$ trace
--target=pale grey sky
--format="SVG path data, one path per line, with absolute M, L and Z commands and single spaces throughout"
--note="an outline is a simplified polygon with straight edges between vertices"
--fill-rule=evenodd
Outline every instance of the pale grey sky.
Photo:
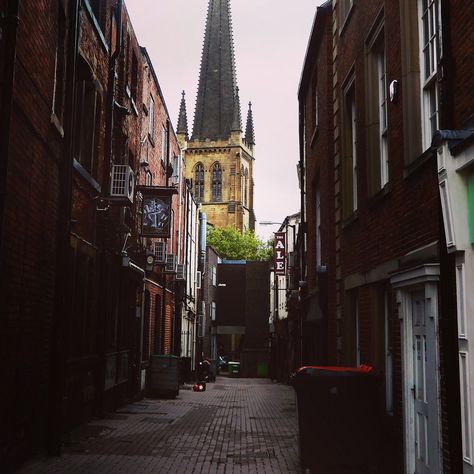
M 298 113 L 297 92 L 303 62 L 316 8 L 323 0 L 233 0 L 231 4 L 233 23 L 237 76 L 242 107 L 242 117 L 245 125 L 248 103 L 252 100 L 256 138 L 254 179 L 255 183 L 254 205 L 257 221 L 268 220 L 281 222 L 286 216 L 299 210 L 299 193 L 296 169 L 299 151 L 298 144 Z M 139 43 L 147 48 L 154 65 L 174 126 L 176 127 L 181 91 L 185 89 L 187 97 L 188 127 L 192 130 L 197 87 L 208 0 L 125 0 Z M 257 226 L 257 234 L 267 239 L 278 226 Z

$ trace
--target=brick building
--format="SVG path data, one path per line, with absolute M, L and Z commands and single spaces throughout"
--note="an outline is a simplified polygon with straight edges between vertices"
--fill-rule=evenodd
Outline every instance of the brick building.
M 461 444 L 461 402 L 469 397 L 459 387 L 459 373 L 468 380 L 466 343 L 458 343 L 458 324 L 456 316 L 455 269 L 464 268 L 450 241 L 443 171 L 437 163 L 431 137 L 440 129 L 458 129 L 457 133 L 438 132 L 440 150 L 448 150 L 453 138 L 470 140 L 468 119 L 472 111 L 472 80 L 469 72 L 469 30 L 465 25 L 465 15 L 473 8 L 465 2 L 439 1 L 360 2 L 341 0 L 324 3 L 317 11 L 300 84 L 300 160 L 303 222 L 299 238 L 301 253 L 301 294 L 303 323 L 320 313 L 312 341 L 303 340 L 303 364 L 325 363 L 347 365 L 372 364 L 381 375 L 378 412 L 387 442 L 380 446 L 380 468 L 385 472 L 462 472 L 462 461 L 468 471 L 472 440 L 469 429 L 469 403 L 463 402 L 463 440 Z M 443 207 L 445 226 L 440 218 Z
M 55 84 L 61 73 L 55 74 L 55 52 L 60 48 L 58 30 L 64 16 L 61 2 L 1 0 L 0 5 L 0 265 L 0 293 L 2 302 L 0 310 L 0 343 L 3 361 L 1 375 L 0 399 L 2 404 L 0 419 L 0 465 L 6 468 L 31 452 L 34 446 L 46 444 L 45 432 L 49 433 L 51 426 L 48 419 L 51 413 L 53 341 L 55 326 L 55 288 L 58 244 L 57 227 L 62 218 L 60 197 L 62 172 L 61 159 L 64 152 L 63 127 L 56 125 L 55 115 L 71 108 L 70 96 L 56 89 Z M 43 50 L 51 51 L 52 55 L 43 55 Z M 65 122 L 66 137 L 70 135 Z
M 145 49 L 140 46 L 123 1 L 30 1 L 2 0 L 0 4 L 1 121 L 0 206 L 0 287 L 3 300 L 0 331 L 6 371 L 0 394 L 2 408 L 0 464 L 8 469 L 39 449 L 59 453 L 62 433 L 83 420 L 142 396 L 146 387 L 148 362 L 150 354 L 181 354 L 180 317 L 195 289 L 196 264 L 184 270 L 190 251 L 197 255 L 197 204 L 194 205 L 194 239 L 190 242 L 186 228 L 192 193 L 184 178 L 184 161 L 153 66 Z M 151 192 L 169 197 L 168 213 L 160 214 L 160 224 L 166 230 L 159 238 L 144 231 L 150 211 L 144 204 Z

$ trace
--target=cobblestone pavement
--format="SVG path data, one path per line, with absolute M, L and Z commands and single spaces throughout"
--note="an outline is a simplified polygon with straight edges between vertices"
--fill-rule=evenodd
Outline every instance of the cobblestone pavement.
M 70 444 L 59 458 L 37 458 L 23 468 L 20 474 L 41 473 L 118 473 L 294 473 L 299 472 L 295 397 L 292 388 L 265 380 L 218 377 L 216 384 L 208 384 L 206 392 L 194 392 L 190 390 L 181 390 L 179 396 L 173 400 L 146 399 L 81 427 L 73 433 Z

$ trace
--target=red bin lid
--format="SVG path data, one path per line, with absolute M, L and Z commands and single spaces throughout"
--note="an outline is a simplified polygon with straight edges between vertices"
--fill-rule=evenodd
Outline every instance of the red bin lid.
M 373 372 L 373 367 L 368 365 L 361 365 L 358 367 L 352 367 L 330 366 L 304 366 L 299 368 L 295 373 L 300 373 L 305 371 L 308 369 L 319 370 L 333 372 L 346 372 L 366 374 Z

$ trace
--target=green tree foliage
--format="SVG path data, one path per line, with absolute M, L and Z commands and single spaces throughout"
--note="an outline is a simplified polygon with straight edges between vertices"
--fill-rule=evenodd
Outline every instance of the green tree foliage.
M 272 258 L 273 252 L 272 241 L 265 242 L 258 237 L 252 232 L 248 230 L 243 234 L 231 227 L 223 228 L 208 228 L 207 237 L 207 241 L 208 245 L 212 246 L 221 258 L 232 260 L 251 260 L 266 261 Z

